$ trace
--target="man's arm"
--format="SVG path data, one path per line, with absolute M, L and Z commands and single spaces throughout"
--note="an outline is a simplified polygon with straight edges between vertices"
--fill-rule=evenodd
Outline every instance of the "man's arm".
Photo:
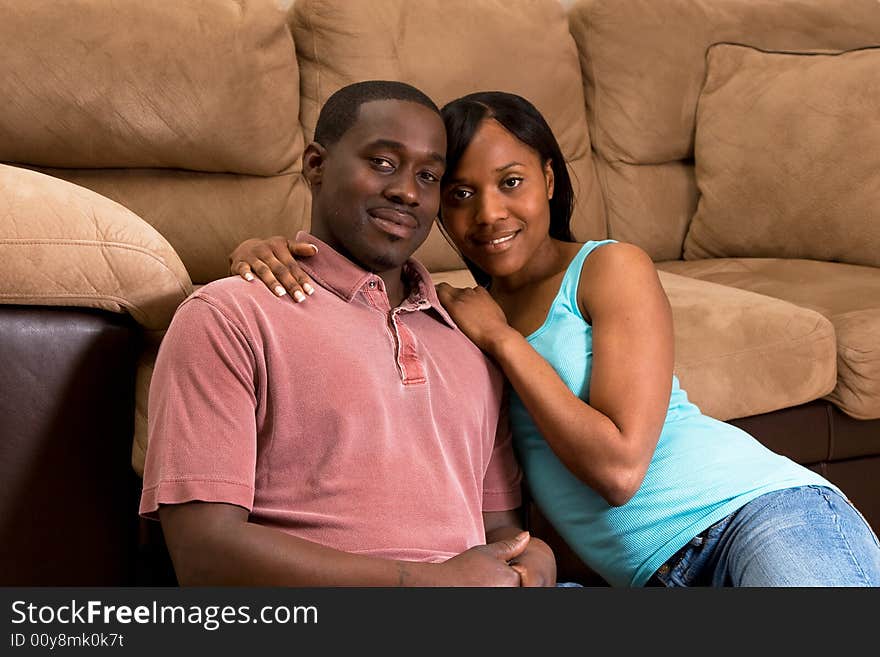
M 393 586 L 418 585 L 418 576 L 426 565 L 356 555 L 331 549 L 271 528 L 248 522 L 248 510 L 235 505 L 218 503 L 189 502 L 190 503 L 160 506 L 159 515 L 167 544 L 180 585 L 318 586 Z
M 506 533 L 491 545 L 477 546 L 443 563 L 423 563 L 391 560 L 342 552 L 301 539 L 272 528 L 249 523 L 247 509 L 229 504 L 191 502 L 160 507 L 159 515 L 167 544 L 180 585 L 319 586 L 518 586 L 520 577 L 506 562 L 521 556 L 527 543 L 526 535 L 519 537 Z

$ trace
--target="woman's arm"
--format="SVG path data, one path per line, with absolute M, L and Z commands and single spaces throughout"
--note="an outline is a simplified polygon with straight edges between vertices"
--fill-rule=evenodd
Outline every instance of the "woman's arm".
M 572 472 L 614 506 L 625 504 L 638 490 L 650 462 L 667 412 L 672 379 L 673 345 L 671 311 L 652 262 L 639 248 L 626 244 L 612 244 L 596 249 L 584 263 L 579 291 L 583 311 L 593 325 L 593 357 L 589 405 L 578 398 L 522 336 L 508 325 L 501 310 L 484 289 L 453 292 L 448 286 L 437 288 L 445 305 L 464 332 L 499 363 L 538 428 L 558 457 Z

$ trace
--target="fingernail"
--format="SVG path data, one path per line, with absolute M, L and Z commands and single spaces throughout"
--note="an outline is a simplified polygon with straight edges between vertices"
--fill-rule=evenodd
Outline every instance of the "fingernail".
M 316 245 L 312 244 L 311 245 L 314 251 L 314 254 L 317 254 L 318 252 L 318 248 Z
M 295 291 L 293 295 L 295 299 L 298 303 L 305 301 L 306 297 L 301 291 L 297 290 L 298 291 Z
M 244 275 L 245 280 L 249 281 L 253 281 L 254 280 L 254 276 L 252 273 L 248 272 Z
M 314 289 L 310 284 L 307 283 L 303 285 L 303 287 L 304 291 L 309 295 L 310 295 L 314 294 L 315 290 Z
M 275 291 L 276 295 L 280 297 L 285 295 L 287 293 L 285 289 L 280 285 L 279 285 L 274 288 L 274 293 Z

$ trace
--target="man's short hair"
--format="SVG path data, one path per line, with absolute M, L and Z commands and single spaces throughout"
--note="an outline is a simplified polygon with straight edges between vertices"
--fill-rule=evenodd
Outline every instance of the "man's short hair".
M 360 106 L 368 102 L 382 100 L 397 100 L 418 103 L 440 115 L 440 110 L 431 98 L 413 86 L 403 82 L 379 80 L 370 80 L 351 84 L 341 88 L 330 96 L 320 111 L 315 130 L 314 140 L 326 148 L 339 140 L 352 125 L 356 122 Z

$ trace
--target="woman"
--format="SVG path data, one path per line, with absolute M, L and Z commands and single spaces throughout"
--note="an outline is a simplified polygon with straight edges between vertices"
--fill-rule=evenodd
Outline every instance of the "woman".
M 690 402 L 673 374 L 673 332 L 670 308 L 650 258 L 636 246 L 612 241 L 574 243 L 569 230 L 573 193 L 561 150 L 545 120 L 528 101 L 511 93 L 475 93 L 450 103 L 442 111 L 448 134 L 447 171 L 442 180 L 441 224 L 480 285 L 470 290 L 438 285 L 438 296 L 461 329 L 502 367 L 513 389 L 511 412 L 516 447 L 531 491 L 543 513 L 577 554 L 612 585 L 721 586 L 880 586 L 880 543 L 862 517 L 835 486 L 815 473 L 769 450 L 740 429 L 705 416 Z M 261 260 L 292 257 L 275 242 L 275 253 L 267 254 L 267 247 L 238 250 L 231 260 L 266 266 Z M 236 264 L 235 273 L 250 274 Z

